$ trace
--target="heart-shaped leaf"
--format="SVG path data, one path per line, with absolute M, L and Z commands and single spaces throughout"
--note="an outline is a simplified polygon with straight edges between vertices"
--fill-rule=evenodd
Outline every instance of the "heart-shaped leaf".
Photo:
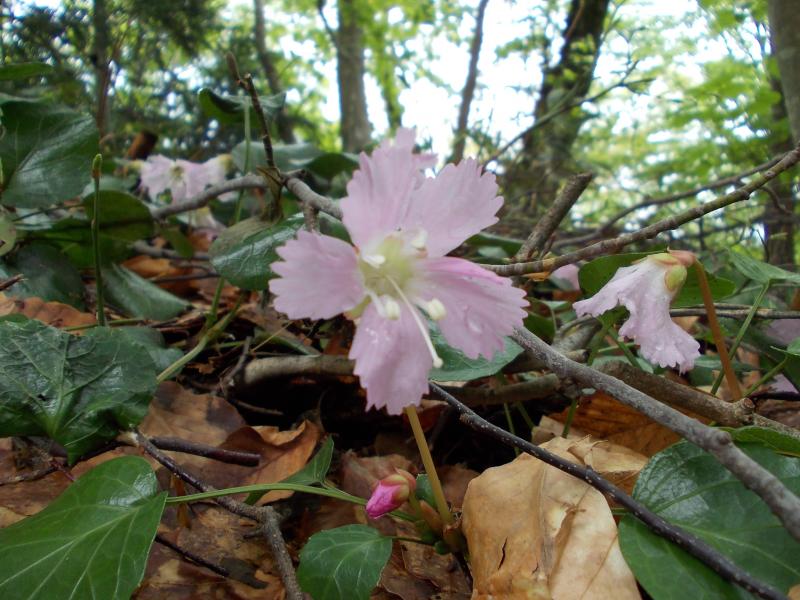
M 159 493 L 156 477 L 148 463 L 140 457 L 122 457 L 104 463 L 84 475 L 53 502 L 39 513 L 0 531 L 0 597 L 9 600 L 49 600 L 59 598 L 101 598 L 111 600 L 127 600 L 142 580 L 148 556 L 165 504 L 166 492 Z
M 133 317 L 161 321 L 170 319 L 178 315 L 187 307 L 188 303 L 128 269 L 116 264 L 112 264 L 102 269 L 103 279 L 108 301 L 112 304 L 120 308 L 127 314 Z
M 5 97 L 2 103 L 3 124 L 6 131 L 0 142 L 0 157 L 3 169 L 2 194 L 0 200 L 4 205 L 29 208 L 45 207 L 71 198 L 79 194 L 90 180 L 92 161 L 98 150 L 98 132 L 93 118 L 62 107 L 40 102 Z
M 79 271 L 56 247 L 45 243 L 34 242 L 22 246 L 12 255 L 5 258 L 6 263 L 0 263 L 0 276 L 7 277 L 20 272 L 25 278 L 6 293 L 13 296 L 24 298 L 35 296 L 47 301 L 56 301 L 70 305 L 83 310 L 85 287 Z
M 316 600 L 368 600 L 371 592 L 376 585 L 392 551 L 392 539 L 383 535 L 375 529 L 364 525 L 349 525 L 320 532 L 311 537 L 300 553 L 300 564 L 296 574 L 301 588 Z
M 212 264 L 217 271 L 235 286 L 248 290 L 265 290 L 269 279 L 273 277 L 270 265 L 279 258 L 275 250 L 294 236 L 303 223 L 303 215 L 293 215 L 276 225 L 270 225 L 257 218 L 246 219 L 222 232 L 209 249 Z
M 634 492 L 634 498 L 672 523 L 705 540 L 750 574 L 784 592 L 800 581 L 800 543 L 793 538 L 756 494 L 748 490 L 710 455 L 688 442 L 680 442 L 655 455 L 640 474 Z M 633 517 L 625 516 L 620 525 L 620 543 L 625 558 L 640 583 L 655 600 L 682 600 L 686 598 L 753 598 L 739 587 L 723 579 L 689 554 L 654 534 Z M 740 443 L 744 452 L 782 480 L 793 493 L 800 493 L 800 460 L 779 454 L 759 444 Z
M 130 428 L 138 424 L 144 416 L 156 387 L 156 369 L 149 355 L 125 336 L 103 327 L 92 328 L 82 336 L 74 336 L 36 321 L 17 319 L 0 321 L 0 437 L 20 435 L 44 435 L 65 446 L 70 461 L 116 436 L 120 430 Z

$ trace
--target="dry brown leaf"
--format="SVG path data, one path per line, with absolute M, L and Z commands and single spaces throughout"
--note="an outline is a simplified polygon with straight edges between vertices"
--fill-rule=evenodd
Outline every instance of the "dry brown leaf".
M 446 499 L 455 510 L 460 510 L 463 504 L 463 500 L 468 486 L 473 479 L 479 475 L 478 472 L 459 465 L 445 465 L 438 469 Z
M 140 427 L 141 431 L 151 437 L 174 437 L 189 441 L 211 445 L 218 445 L 223 443 L 231 433 L 244 426 L 245 422 L 237 410 L 222 398 L 208 394 L 194 394 L 173 381 L 160 384 L 147 414 Z M 182 465 L 194 468 L 208 466 L 209 459 L 182 453 L 168 453 Z
M 227 465 L 208 473 L 209 482 L 218 487 L 272 483 L 278 482 L 302 469 L 311 457 L 321 436 L 320 429 L 310 421 L 305 421 L 295 430 L 283 431 L 271 426 L 243 427 L 232 433 L 222 445 L 223 448 L 253 452 L 262 456 L 259 466 L 250 468 Z M 261 499 L 260 504 L 272 502 L 289 497 L 294 492 L 286 491 L 274 491 L 268 493 Z
M 19 298 L 8 296 L 0 291 L 0 316 L 5 316 L 11 314 L 21 314 L 31 319 L 35 319 L 51 326 L 59 328 L 72 327 L 83 327 L 96 324 L 95 315 L 82 312 L 69 305 L 58 302 L 46 302 L 37 297 Z
M 644 415 L 601 392 L 597 392 L 589 396 L 582 398 L 572 422 L 572 426 L 596 438 L 616 443 L 649 457 L 682 439 L 677 434 L 653 421 Z M 559 413 L 551 414 L 551 418 L 560 423 L 564 424 L 569 408 Z
M 613 598 L 620 600 L 640 598 L 634 578 L 619 549 L 616 524 L 604 496 L 586 484 L 524 453 L 509 464 L 489 469 L 470 483 L 464 502 L 463 530 L 469 544 L 474 584 L 472 599 L 566 599 L 581 598 L 585 600 Z M 553 445 L 551 451 L 580 465 L 580 458 Z
M 173 261 L 165 258 L 156 258 L 143 255 L 139 255 L 125 261 L 123 265 L 145 279 L 167 278 L 184 276 L 192 273 L 194 269 L 185 267 L 179 267 L 175 265 Z M 156 285 L 177 295 L 183 296 L 191 291 L 192 287 L 192 280 L 186 279 L 187 280 L 171 281 L 161 283 L 157 281 L 153 281 Z

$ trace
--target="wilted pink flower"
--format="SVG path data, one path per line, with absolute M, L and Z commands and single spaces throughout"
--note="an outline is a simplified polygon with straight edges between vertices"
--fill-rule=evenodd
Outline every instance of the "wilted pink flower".
M 400 507 L 415 490 L 416 480 L 409 472 L 397 468 L 395 473 L 378 481 L 366 505 L 366 512 L 370 518 L 376 519 Z
M 427 378 L 431 367 L 442 363 L 433 346 L 423 312 L 437 323 L 446 340 L 472 358 L 489 357 L 504 347 L 504 340 L 524 319 L 524 293 L 500 277 L 468 261 L 444 256 L 472 235 L 497 221 L 495 214 L 502 204 L 493 174 L 483 173 L 478 162 L 468 159 L 457 165 L 448 164 L 435 178 L 426 178 L 421 170 L 435 162 L 434 156 L 413 154 L 415 131 L 401 128 L 394 143 L 385 140 L 370 156 L 361 153 L 360 166 L 347 186 L 348 196 L 342 200 L 343 221 L 356 247 L 335 238 L 304 231 L 277 251 L 283 261 L 272 264 L 273 271 L 282 277 L 270 282 L 276 309 L 293 318 L 329 318 L 344 311 L 357 320 L 357 329 L 349 356 L 356 361 L 355 371 L 367 393 L 367 407 L 386 407 L 390 414 L 399 414 L 407 405 L 418 404 L 428 389 Z
M 169 190 L 173 202 L 180 202 L 197 195 L 209 186 L 218 184 L 224 181 L 226 176 L 228 157 L 224 156 L 215 157 L 203 163 L 195 163 L 180 159 L 173 160 L 161 155 L 152 155 L 141 166 L 141 185 L 152 199 Z
M 699 355 L 699 344 L 694 338 L 672 321 L 669 314 L 670 303 L 684 284 L 687 274 L 686 268 L 694 262 L 694 255 L 681 251 L 671 251 L 649 256 L 631 266 L 620 268 L 609 282 L 591 298 L 574 303 L 573 307 L 579 316 L 587 314 L 597 316 L 621 304 L 628 309 L 630 316 L 620 329 L 620 334 L 634 340 L 640 347 L 641 354 L 650 361 L 663 367 L 677 366 L 683 372 L 692 368 L 695 360 Z

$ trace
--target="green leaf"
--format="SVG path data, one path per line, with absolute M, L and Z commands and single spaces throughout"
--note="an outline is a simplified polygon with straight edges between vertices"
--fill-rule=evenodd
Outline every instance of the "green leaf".
M 148 556 L 165 504 L 166 492 L 159 492 L 156 477 L 146 460 L 138 457 L 122 457 L 105 462 L 82 476 L 52 503 L 40 512 L 0 531 L 0 596 L 7 600 L 49 600 L 57 598 L 101 598 L 109 600 L 128 600 L 143 578 Z
M 93 117 L 64 108 L 34 101 L 11 99 L 6 97 L 2 103 L 3 123 L 6 131 L 0 142 L 0 158 L 3 168 L 2 195 L 0 199 L 3 205 L 31 208 L 46 207 L 69 199 L 79 194 L 90 179 L 92 161 L 98 150 L 98 134 Z
M 255 124 L 256 113 L 253 109 L 250 96 L 219 94 L 208 88 L 202 88 L 198 93 L 199 104 L 205 115 L 225 124 L 234 124 L 243 123 L 245 110 L 250 110 L 250 124 Z M 275 95 L 258 97 L 262 107 L 268 121 L 274 118 L 277 113 L 285 104 L 285 91 Z
M 798 457 L 800 457 L 800 440 L 794 437 L 787 435 L 776 430 L 753 426 L 748 426 L 735 429 L 727 429 L 732 436 L 735 442 L 749 443 L 757 443 L 769 448 L 778 453 Z
M 144 416 L 156 387 L 156 370 L 149 356 L 124 336 L 104 327 L 91 328 L 82 336 L 75 336 L 32 320 L 0 321 L 0 437 L 27 435 L 44 435 L 66 447 L 70 462 L 116 436 L 119 431 L 136 426 Z
M 40 240 L 59 247 L 62 254 L 66 256 L 77 268 L 93 268 L 94 264 L 91 228 L 90 222 L 84 218 L 67 218 L 59 221 L 48 229 L 31 232 L 28 237 Z M 129 244 L 123 240 L 101 234 L 99 238 L 100 253 L 103 264 L 108 264 L 128 257 L 130 253 Z
M 498 235 L 486 232 L 482 232 L 473 236 L 466 241 L 468 245 L 476 248 L 497 246 L 502 248 L 507 254 L 507 256 L 513 256 L 518 252 L 522 244 L 522 240 Z
M 634 262 L 655 253 L 663 252 L 663 251 L 648 253 L 631 253 L 600 257 L 582 266 L 579 272 L 579 281 L 587 296 L 594 295 L 612 278 L 619 268 L 628 266 Z M 682 307 L 696 305 L 703 303 L 695 268 L 689 268 L 686 281 L 672 304 L 673 307 Z M 734 282 L 707 272 L 707 277 L 713 298 L 718 300 L 730 295 L 736 290 Z
M 100 230 L 101 236 L 107 236 L 112 238 L 131 242 L 150 237 L 154 234 L 154 223 L 150 211 L 139 199 L 127 193 L 113 190 L 101 190 L 98 199 L 98 206 L 100 214 Z M 94 215 L 94 195 L 93 193 L 84 198 L 83 203 L 88 219 L 92 219 Z
M 416 485 L 414 493 L 417 499 L 421 501 L 424 501 L 432 507 L 436 509 L 436 502 L 434 493 L 428 475 L 423 473 L 416 476 Z
M 371 592 L 377 584 L 392 551 L 392 539 L 365 525 L 349 525 L 320 532 L 310 537 L 300 554 L 300 563 L 297 573 L 297 578 L 302 590 L 310 594 L 314 600 L 369 600 Z
M 482 357 L 475 359 L 468 358 L 459 350 L 447 344 L 439 329 L 431 326 L 431 339 L 435 348 L 443 363 L 441 368 L 431 370 L 428 378 L 439 381 L 468 381 L 495 374 L 522 352 L 522 348 L 506 337 L 504 350 L 496 353 L 490 360 Z
M 348 153 L 325 153 L 312 144 L 300 143 L 299 144 L 279 145 L 274 146 L 273 150 L 276 166 L 283 171 L 299 169 L 308 169 L 323 178 L 330 179 L 340 173 L 349 173 L 358 166 L 358 156 Z M 250 149 L 251 153 L 250 165 L 266 165 L 266 156 L 263 146 L 259 140 L 252 140 Z M 234 163 L 242 171 L 245 167 L 245 142 L 240 142 L 231 152 Z
M 154 364 L 157 372 L 161 372 L 183 356 L 183 352 L 176 348 L 167 347 L 162 334 L 157 330 L 149 327 L 137 326 L 128 326 L 124 327 L 114 327 L 115 331 L 126 337 L 133 343 L 139 346 L 147 352 Z
M 357 155 L 347 153 L 329 152 L 316 157 L 303 167 L 308 170 L 325 179 L 331 179 L 341 173 L 350 173 L 358 167 L 359 163 Z
M 112 264 L 102 269 L 107 301 L 132 317 L 160 321 L 169 320 L 184 311 L 188 303 L 124 267 L 116 264 Z
M 270 225 L 258 218 L 247 219 L 223 231 L 209 249 L 212 264 L 216 270 L 232 284 L 246 290 L 262 290 L 267 288 L 268 280 L 274 276 L 269 266 L 279 258 L 275 250 L 294 237 L 303 224 L 303 215 L 293 215 L 276 225 Z
M 4 256 L 14 249 L 17 235 L 14 225 L 7 214 L 2 214 L 0 217 L 0 257 Z
M 326 439 L 312 460 L 302 469 L 296 473 L 282 480 L 282 483 L 289 483 L 305 485 L 309 485 L 320 484 L 324 482 L 330 467 L 334 445 L 333 440 L 329 435 Z
M 79 309 L 84 309 L 83 297 L 85 290 L 79 271 L 72 264 L 58 249 L 48 244 L 34 242 L 23 246 L 14 254 L 6 258 L 6 264 L 0 264 L 0 275 L 7 277 L 21 272 L 26 278 L 5 293 L 21 298 L 38 297 L 45 301 L 55 301 L 71 305 Z
M 16 80 L 47 75 L 53 71 L 53 67 L 45 63 L 35 63 L 23 63 L 9 64 L 0 66 L 0 80 Z
M 332 438 L 328 437 L 313 458 L 303 469 L 284 479 L 279 483 L 289 483 L 310 486 L 323 483 L 329 470 L 334 446 Z M 262 497 L 267 493 L 265 492 L 251 492 L 246 498 L 245 503 L 253 505 Z
M 752 280 L 764 284 L 775 281 L 788 281 L 800 286 L 800 274 L 794 273 L 735 252 L 729 250 L 728 254 L 731 264 L 741 273 Z
M 756 494 L 748 490 L 710 455 L 688 442 L 680 442 L 655 455 L 641 472 L 634 491 L 634 498 L 674 524 L 703 539 L 755 577 L 785 592 L 800 580 L 800 543 L 791 536 Z M 619 526 L 620 543 L 625 559 L 644 588 L 655 600 L 695 598 L 752 598 L 740 588 L 724 580 L 689 554 L 654 534 L 633 517 L 627 515 Z M 800 492 L 800 460 L 778 454 L 760 444 L 739 444 L 743 451 L 779 478 L 795 493 Z

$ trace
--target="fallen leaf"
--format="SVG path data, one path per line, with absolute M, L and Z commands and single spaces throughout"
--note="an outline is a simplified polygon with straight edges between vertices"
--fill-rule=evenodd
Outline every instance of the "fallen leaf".
M 11 314 L 21 314 L 31 319 L 35 319 L 56 328 L 75 327 L 83 327 L 96 324 L 95 315 L 82 312 L 69 305 L 58 302 L 46 302 L 37 297 L 19 298 L 7 296 L 0 291 L 0 316 L 5 316 Z
M 587 484 L 524 453 L 509 464 L 489 469 L 470 482 L 464 502 L 463 530 L 469 545 L 474 586 L 472 598 L 476 600 L 493 598 L 516 599 L 636 599 L 640 598 L 635 580 L 619 549 L 617 528 L 605 497 Z M 580 458 L 553 445 L 549 450 L 581 465 Z
M 175 281 L 159 282 L 158 278 L 169 278 L 185 276 L 194 273 L 192 268 L 176 266 L 174 262 L 169 259 L 139 255 L 125 261 L 122 265 L 144 278 L 152 281 L 160 287 L 176 295 L 183 296 L 191 292 L 192 288 L 192 279 L 187 279 Z

